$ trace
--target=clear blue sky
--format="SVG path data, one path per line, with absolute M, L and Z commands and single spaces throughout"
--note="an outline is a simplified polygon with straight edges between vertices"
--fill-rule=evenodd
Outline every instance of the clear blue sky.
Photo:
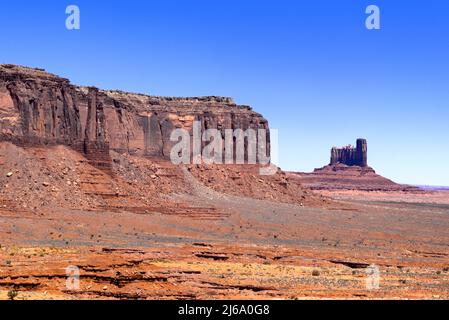
M 307 171 L 328 164 L 330 147 L 352 143 L 360 136 L 369 139 L 369 163 L 381 174 L 399 182 L 418 184 L 449 185 L 449 1 L 445 0 L 357 0 L 262 1 L 258 0 L 110 0 L 36 1 L 17 0 L 0 2 L 0 63 L 11 63 L 44 68 L 53 73 L 69 78 L 76 84 L 113 88 L 159 95 L 182 96 L 215 95 L 233 96 L 238 103 L 251 105 L 268 119 L 272 128 L 280 129 L 280 164 L 286 170 Z M 381 8 L 381 31 L 370 31 L 365 28 L 365 8 L 372 3 Z M 72 3 L 81 8 L 81 31 L 68 31 L 65 27 L 65 9 Z

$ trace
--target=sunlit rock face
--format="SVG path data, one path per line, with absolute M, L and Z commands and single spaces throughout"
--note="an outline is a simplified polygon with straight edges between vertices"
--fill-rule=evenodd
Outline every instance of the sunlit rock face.
M 350 145 L 342 148 L 332 148 L 331 153 L 331 158 L 330 165 L 335 165 L 339 163 L 349 166 L 353 166 L 366 167 L 368 166 L 367 157 L 367 139 L 358 139 L 355 148 Z
M 151 157 L 168 158 L 172 147 L 176 142 L 169 141 L 173 129 L 182 128 L 188 130 L 192 136 L 193 121 L 200 121 L 202 131 L 209 129 L 218 129 L 224 138 L 224 129 L 265 129 L 269 152 L 269 130 L 268 123 L 260 114 L 253 112 L 250 107 L 237 105 L 231 98 L 221 97 L 196 97 L 190 98 L 160 97 L 117 91 L 108 91 L 90 87 L 81 87 L 71 84 L 69 80 L 50 74 L 41 69 L 34 69 L 11 65 L 0 65 L 0 140 L 13 142 L 20 145 L 53 144 L 61 144 L 70 146 L 98 160 L 99 164 L 108 160 L 108 154 L 111 149 L 118 152 Z

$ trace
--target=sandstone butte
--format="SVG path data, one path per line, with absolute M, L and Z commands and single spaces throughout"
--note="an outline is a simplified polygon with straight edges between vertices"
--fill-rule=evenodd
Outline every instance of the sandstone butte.
M 348 190 L 371 191 L 402 191 L 419 192 L 419 188 L 407 185 L 401 185 L 377 174 L 375 170 L 368 165 L 368 143 L 366 139 L 357 139 L 356 148 L 349 145 L 341 148 L 333 147 L 331 150 L 330 163 L 324 167 L 316 169 L 311 173 L 288 173 L 292 179 L 299 178 L 304 186 L 314 190 Z

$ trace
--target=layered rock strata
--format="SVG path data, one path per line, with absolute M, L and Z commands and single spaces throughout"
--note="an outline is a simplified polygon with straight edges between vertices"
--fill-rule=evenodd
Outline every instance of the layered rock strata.
M 192 136 L 194 120 L 200 122 L 202 131 L 209 129 L 218 129 L 225 138 L 225 129 L 266 129 L 267 151 L 269 155 L 269 129 L 267 120 L 247 106 L 238 105 L 229 97 L 197 97 L 189 98 L 161 97 L 117 91 L 102 90 L 92 87 L 82 87 L 71 84 L 69 80 L 50 74 L 41 69 L 33 69 L 12 65 L 0 65 L 0 141 L 9 141 L 21 146 L 34 145 L 67 145 L 83 153 L 95 164 L 106 169 L 110 166 L 109 150 L 135 155 L 168 159 L 174 143 L 169 139 L 173 130 L 179 128 L 187 129 Z
M 349 166 L 355 166 L 366 167 L 368 166 L 367 157 L 367 143 L 366 139 L 358 139 L 356 144 L 356 148 L 354 148 L 350 145 L 342 148 L 338 148 L 334 147 L 331 151 L 331 158 L 330 165 L 335 165 L 339 163 Z

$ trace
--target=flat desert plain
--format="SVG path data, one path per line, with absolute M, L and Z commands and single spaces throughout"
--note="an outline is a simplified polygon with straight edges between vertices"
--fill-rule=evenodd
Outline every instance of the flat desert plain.
M 0 209 L 0 299 L 8 299 L 8 292 L 15 291 L 17 300 L 24 299 L 449 299 L 449 191 L 413 193 L 337 191 L 319 191 L 325 196 L 333 200 L 322 206 L 312 207 L 259 200 L 220 193 L 192 180 L 190 193 L 171 194 L 169 200 L 179 204 L 179 210 L 168 213 L 154 211 L 61 209 L 37 212 L 12 210 L 5 204 Z M 79 283 L 70 278 L 74 268 L 79 271 Z M 184 204 L 199 209 L 186 212 Z

